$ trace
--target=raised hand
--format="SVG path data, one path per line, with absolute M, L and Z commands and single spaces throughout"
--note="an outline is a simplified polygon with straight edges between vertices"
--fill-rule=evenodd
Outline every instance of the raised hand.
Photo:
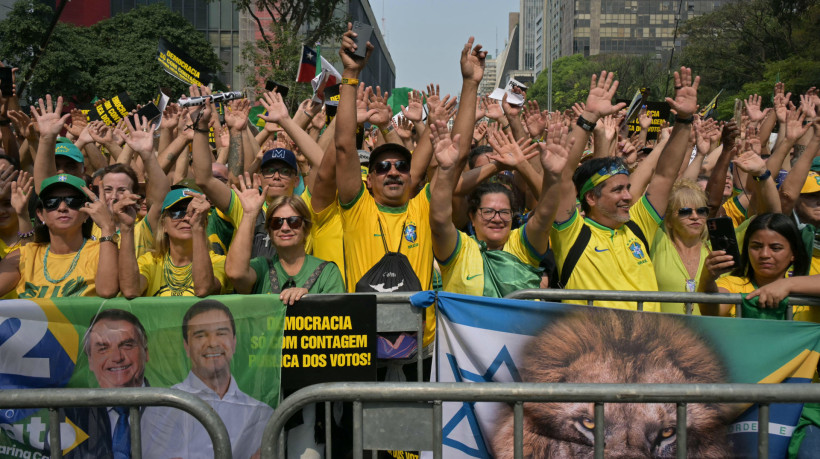
M 686 67 L 681 67 L 680 72 L 674 72 L 675 98 L 665 98 L 666 102 L 669 103 L 670 107 L 676 111 L 677 117 L 683 119 L 691 117 L 697 110 L 697 91 L 701 77 L 697 76 L 693 79 L 691 69 Z
M 177 103 L 169 103 L 163 112 L 162 120 L 160 125 L 160 129 L 165 130 L 170 130 L 176 127 L 179 119 L 182 113 L 182 110 Z
M 261 103 L 266 110 L 265 114 L 260 115 L 260 118 L 264 119 L 267 123 L 280 123 L 282 120 L 290 118 L 287 107 L 283 100 L 282 96 L 276 91 L 266 92 L 263 96 Z
M 800 111 L 804 113 L 807 118 L 813 119 L 816 115 L 816 105 L 814 99 L 809 93 L 800 95 Z
M 262 208 L 267 194 L 268 185 L 263 186 L 260 174 L 253 174 L 253 178 L 248 172 L 246 172 L 238 177 L 239 187 L 232 185 L 232 188 L 236 194 L 242 206 L 243 210 L 246 215 L 257 215 Z
M 397 122 L 394 121 L 395 130 L 399 137 L 404 141 L 409 141 L 412 137 L 412 130 L 413 126 L 412 122 L 403 116 L 399 116 Z
M 484 96 L 482 99 L 484 105 L 486 109 L 486 116 L 489 118 L 497 121 L 503 117 L 504 117 L 504 113 L 500 104 L 500 103 L 493 99 L 491 99 L 487 96 Z
M 348 23 L 347 31 L 342 35 L 341 46 L 339 52 L 344 69 L 355 72 L 357 74 L 364 68 L 374 48 L 372 44 L 368 41 L 366 45 L 367 49 L 366 56 L 363 58 L 353 54 L 357 48 L 355 41 L 357 34 L 352 31 L 352 23 Z
M 10 203 L 12 207 L 18 215 L 28 215 L 28 203 L 32 195 L 31 192 L 33 188 L 33 176 L 25 171 L 21 171 L 16 180 L 11 182 L 11 190 Z
M 476 112 L 475 116 L 476 122 L 486 116 L 485 96 L 483 97 L 478 97 L 476 105 Z M 429 101 L 428 104 L 429 107 Z
M 476 143 L 480 142 L 486 135 L 488 131 L 488 124 L 485 120 L 477 124 L 474 128 L 473 139 Z
M 461 54 L 460 63 L 461 71 L 463 79 L 471 81 L 477 84 L 480 83 L 483 77 L 487 52 L 482 50 L 482 45 L 477 45 L 473 46 L 475 38 L 471 36 L 464 46 Z
M 115 218 L 119 223 L 120 227 L 125 227 L 129 228 L 134 226 L 139 207 L 139 202 L 141 198 L 139 195 L 126 191 L 112 202 L 112 211 Z
M 32 132 L 32 123 L 31 118 L 22 111 L 16 110 L 8 110 L 7 115 L 14 127 L 16 132 L 21 136 L 27 139 Z
M 501 104 L 504 114 L 509 117 L 517 117 L 521 113 L 523 106 L 514 105 L 510 104 L 507 100 L 507 94 L 505 93 L 502 99 L 502 104 Z M 514 87 L 513 91 L 521 92 L 521 90 Z
M 806 132 L 810 125 L 804 125 L 803 123 L 806 117 L 806 113 L 804 112 L 792 109 L 794 110 L 787 110 L 785 121 L 783 125 L 785 128 L 785 137 L 790 141 L 795 142 L 801 138 Z
M 153 153 L 153 136 L 155 129 L 148 121 L 144 115 L 141 120 L 136 117 L 133 125 L 129 116 L 124 119 L 128 128 L 128 134 L 118 128 L 114 130 L 124 138 L 129 147 L 142 156 Z
M 192 227 L 192 228 L 204 231 L 207 226 L 207 217 L 211 209 L 211 205 L 204 194 L 195 193 L 187 208 L 187 212 L 186 214 Z
M 569 151 L 574 144 L 575 139 L 568 135 L 569 129 L 559 122 L 551 125 L 546 137 L 546 142 L 537 144 L 541 146 L 541 162 L 544 172 L 552 174 L 556 177 L 561 175 L 567 164 L 569 156 Z
M 598 118 L 615 113 L 626 106 L 626 103 L 620 103 L 613 105 L 611 101 L 615 94 L 619 84 L 617 80 L 614 80 L 614 74 L 606 71 L 602 71 L 600 76 L 593 74 L 590 83 L 590 91 L 586 101 L 584 110 L 597 116 Z M 597 120 L 587 120 L 591 122 L 598 121 Z
M 70 114 L 61 115 L 63 106 L 63 100 L 62 96 L 58 97 L 56 101 L 56 105 L 52 109 L 52 95 L 46 95 L 46 100 L 39 99 L 39 111 L 36 107 L 32 106 L 31 111 L 38 125 L 41 136 L 51 136 L 55 137 L 59 135 L 70 116 Z
M 430 126 L 430 138 L 434 148 L 434 154 L 439 167 L 446 170 L 454 167 L 458 159 L 458 152 L 460 141 L 460 134 L 451 138 L 446 122 L 438 120 Z
M 75 109 L 70 110 L 71 118 L 70 116 L 71 122 L 66 128 L 66 130 L 76 138 L 79 138 L 86 127 L 88 123 L 86 117 L 86 115 L 82 113 L 82 111 Z
M 17 178 L 18 174 L 17 170 L 12 166 L 8 164 L 0 164 L 0 194 L 5 195 L 10 188 L 12 182 Z
M 369 120 L 370 123 L 380 127 L 386 126 L 390 121 L 393 115 L 392 110 L 387 103 L 390 94 L 386 91 L 382 94 L 380 87 L 376 86 L 376 91 L 374 94 L 372 87 L 367 87 L 365 99 L 368 101 L 369 113 L 370 113 Z
M 502 131 L 496 131 L 488 139 L 490 145 L 493 149 L 493 152 L 487 155 L 489 160 L 498 162 L 506 169 L 515 169 L 521 164 L 536 156 L 539 152 L 538 148 L 539 144 L 530 142 L 528 138 L 523 138 L 516 142 L 514 136 L 510 133 L 508 134 Z M 522 148 L 522 144 L 528 146 Z
M 428 107 L 429 111 L 428 116 L 428 124 L 431 124 L 435 121 L 441 120 L 446 122 L 455 115 L 456 109 L 457 98 L 451 98 L 448 93 L 441 102 L 431 108 L 428 98 Z
M 762 97 L 756 94 L 753 94 L 748 97 L 748 99 L 743 101 L 746 108 L 746 111 L 749 117 L 752 122 L 758 122 L 762 120 L 765 116 L 766 112 L 761 111 L 761 103 Z
M 742 171 L 756 177 L 765 173 L 767 169 L 766 163 L 758 153 L 754 151 L 754 146 L 748 145 L 746 150 L 738 157 L 731 161 Z M 757 142 L 757 148 L 759 151 L 759 140 L 753 139 L 748 142 Z
M 248 121 L 247 111 L 250 106 L 250 101 L 247 99 L 238 99 L 230 101 L 227 111 L 225 109 L 225 123 L 233 132 L 240 132 L 247 127 Z
M 639 113 L 638 118 L 639 124 L 642 130 L 643 131 L 647 131 L 651 126 L 652 120 L 653 120 L 652 116 L 647 113 L 647 108 L 645 104 L 641 109 Z
M 419 92 L 414 90 L 408 94 L 408 104 L 406 109 L 404 105 L 400 106 L 404 117 L 413 122 L 421 122 L 423 115 L 423 109 L 422 100 Z
M 102 229 L 104 234 L 111 233 L 115 230 L 114 218 L 106 203 L 100 200 L 99 197 L 88 188 L 83 186 L 83 190 L 90 200 L 91 201 L 85 203 L 84 207 L 80 208 L 79 212 L 86 214 Z
M 546 128 L 547 120 L 546 113 L 542 113 L 536 100 L 533 99 L 528 101 L 527 108 L 524 112 L 524 123 L 532 137 L 537 138 L 541 136 Z

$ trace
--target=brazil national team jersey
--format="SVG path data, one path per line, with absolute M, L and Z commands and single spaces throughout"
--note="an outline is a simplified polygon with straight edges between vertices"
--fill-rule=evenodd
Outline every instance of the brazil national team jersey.
M 341 217 L 341 210 L 337 199 L 316 214 L 312 204 L 312 197 L 307 189 L 302 196 L 311 214 L 312 225 L 309 238 L 306 243 L 306 252 L 321 260 L 333 262 L 339 267 L 344 280 L 344 268 L 343 231 Z
M 485 273 L 484 264 L 478 242 L 474 239 L 468 236 L 463 232 L 457 231 L 458 237 L 456 247 L 447 260 L 439 261 L 443 283 L 442 290 L 450 292 L 478 296 L 483 296 L 485 291 Z M 508 241 L 501 250 L 515 256 L 522 263 L 538 268 L 542 257 L 535 250 L 526 239 L 525 226 L 511 231 Z M 528 288 L 538 288 L 538 283 L 536 283 Z
M 431 284 L 433 257 L 429 219 L 430 205 L 429 183 L 424 189 L 404 206 L 396 208 L 378 205 L 362 184 L 359 194 L 350 203 L 340 203 L 344 237 L 346 281 L 348 292 L 354 292 L 357 281 L 386 254 L 385 243 L 390 251 L 398 251 L 408 257 L 409 261 L 421 284 L 422 289 L 429 289 Z M 425 323 L 425 333 L 424 346 L 433 340 L 435 328 L 435 308 L 427 308 Z
M 650 259 L 648 250 L 637 236 L 625 225 L 617 229 L 608 228 L 588 218 L 581 218 L 577 210 L 568 221 L 553 224 L 550 238 L 558 266 L 562 269 L 569 252 L 584 225 L 588 226 L 591 232 L 590 240 L 578 261 L 566 286 L 567 289 L 646 291 L 657 291 L 658 287 L 653 265 Z M 652 244 L 662 220 L 644 195 L 630 210 L 630 217 L 642 230 L 647 240 L 648 244 Z M 636 302 L 616 301 L 596 301 L 594 305 L 623 309 L 637 309 Z M 644 311 L 660 312 L 659 303 L 644 303 Z M 585 305 L 586 301 L 566 301 Z
M 142 296 L 195 296 L 191 265 L 178 267 L 172 264 L 165 266 L 166 258 L 157 256 L 153 253 L 146 253 L 137 260 L 140 274 L 146 278 L 147 282 L 146 290 Z M 209 252 L 215 278 L 220 282 L 222 289 L 220 293 L 228 291 L 228 281 L 224 268 L 226 256 Z M 175 291 L 169 284 L 167 276 L 172 277 L 171 285 L 177 285 L 181 287 Z

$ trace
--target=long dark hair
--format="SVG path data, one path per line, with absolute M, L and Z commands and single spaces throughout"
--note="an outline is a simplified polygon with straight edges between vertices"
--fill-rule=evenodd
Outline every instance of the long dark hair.
M 740 264 L 732 272 L 732 276 L 745 277 L 756 283 L 754 270 L 751 264 L 748 252 L 750 239 L 758 230 L 771 230 L 783 236 L 788 242 L 792 251 L 794 259 L 792 264 L 794 276 L 805 275 L 808 271 L 810 260 L 801 238 L 800 232 L 791 218 L 779 213 L 766 213 L 757 216 L 751 221 L 746 231 L 742 246 Z

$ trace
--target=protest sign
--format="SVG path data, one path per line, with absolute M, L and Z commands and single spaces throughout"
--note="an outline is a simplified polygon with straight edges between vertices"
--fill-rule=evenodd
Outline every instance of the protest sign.
M 158 47 L 158 60 L 166 72 L 183 82 L 190 85 L 207 86 L 210 82 L 211 78 L 209 72 L 200 64 L 182 50 L 164 39 L 160 37 Z
M 657 139 L 660 132 L 660 128 L 664 121 L 668 120 L 670 113 L 670 108 L 667 102 L 656 102 L 646 101 L 645 104 L 647 107 L 647 114 L 653 117 L 648 132 L 647 140 Z M 628 123 L 628 131 L 630 134 L 635 133 L 639 133 L 641 129 L 637 116 Z M 630 103 L 630 101 L 625 99 L 619 99 L 615 102 L 621 102 Z
M 282 355 L 282 388 L 290 391 L 321 382 L 350 381 L 376 381 L 375 355 L 376 349 L 376 295 L 358 296 L 354 298 L 339 295 L 316 298 L 304 298 L 295 306 L 288 309 L 285 324 Z
M 136 108 L 136 106 L 129 96 L 127 92 L 123 92 L 118 95 L 90 109 L 87 115 L 89 121 L 102 120 L 107 126 L 116 126 L 119 121 L 129 115 L 130 112 Z
M 7 300 L 0 303 L 0 389 L 23 388 L 98 387 L 111 380 L 94 358 L 94 333 L 89 340 L 90 357 L 84 350 L 83 342 L 92 319 L 100 311 L 119 309 L 133 314 L 145 330 L 147 349 L 143 357 L 116 364 L 126 369 L 120 371 L 135 377 L 144 369 L 144 383 L 153 387 L 171 387 L 193 379 L 197 356 L 191 332 L 188 340 L 183 339 L 182 324 L 187 311 L 203 300 L 195 297 L 151 298 L 138 298 L 134 300 L 74 297 L 53 299 Z M 252 404 L 255 413 L 271 413 L 279 401 L 282 332 L 284 327 L 285 309 L 276 295 L 226 295 L 207 299 L 221 303 L 233 316 L 235 334 L 226 331 L 227 341 L 217 350 L 229 361 L 231 378 L 239 394 L 246 396 L 240 404 L 247 411 Z M 0 457 L 37 457 L 48 454 L 48 411 L 36 409 L 22 410 L 0 410 Z M 95 409 L 61 409 L 62 451 L 64 455 L 76 449 L 91 457 L 109 457 L 93 425 L 89 426 L 88 414 Z M 148 442 L 154 449 L 159 443 L 154 433 L 143 431 L 143 453 Z M 188 331 L 193 330 L 198 314 L 194 314 L 188 321 Z M 192 447 L 184 457 L 196 456 L 195 445 L 184 445 Z M 266 419 L 262 419 L 258 434 L 260 442 Z M 178 444 L 186 441 L 181 437 L 170 440 Z M 110 430 L 106 446 L 111 447 Z M 115 329 L 124 329 L 122 320 Z M 229 426 L 232 444 L 236 441 Z M 150 417 L 147 409 L 143 419 Z M 227 397 L 221 401 L 230 404 Z
M 433 364 L 433 381 L 443 382 L 686 383 L 810 383 L 820 356 L 820 327 L 815 323 L 660 314 L 556 303 L 474 297 L 445 293 L 421 292 L 410 299 L 415 306 L 437 304 L 437 351 Z M 497 457 L 499 451 L 512 452 L 512 410 L 503 403 L 443 403 L 443 430 L 444 458 Z M 757 446 L 757 405 L 688 404 L 687 442 L 689 457 L 755 457 Z M 591 403 L 555 404 L 524 404 L 525 443 L 537 438 L 544 450 L 528 449 L 535 446 L 529 442 L 523 446 L 534 457 L 558 457 L 555 451 L 573 451 L 575 456 L 592 457 L 590 442 L 592 427 L 581 424 L 583 415 L 592 420 Z M 608 433 L 605 455 L 615 457 L 630 457 L 617 449 L 627 443 L 621 434 L 636 438 L 653 437 L 646 444 L 652 444 L 662 433 L 651 426 L 675 426 L 675 403 L 668 403 L 644 410 L 633 404 L 605 404 L 605 423 Z M 804 405 L 800 404 L 771 404 L 769 436 L 769 457 L 784 457 Z M 657 457 L 673 457 L 675 441 L 674 430 L 668 432 Z M 528 425 L 535 418 L 539 425 Z

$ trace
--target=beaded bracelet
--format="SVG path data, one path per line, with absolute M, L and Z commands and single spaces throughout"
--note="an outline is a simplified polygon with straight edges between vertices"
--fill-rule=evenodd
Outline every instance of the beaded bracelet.
M 18 238 L 23 239 L 29 238 L 33 236 L 35 232 L 35 230 L 33 229 L 29 231 L 24 233 L 22 233 L 18 232 L 17 234 Z

